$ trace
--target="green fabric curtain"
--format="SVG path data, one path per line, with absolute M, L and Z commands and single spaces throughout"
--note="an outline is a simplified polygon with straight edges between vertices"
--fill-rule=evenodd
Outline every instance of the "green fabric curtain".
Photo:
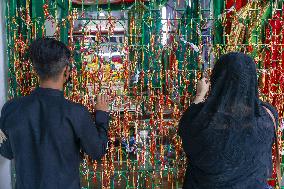
M 224 13 L 225 3 L 223 0 L 213 0 L 214 12 L 213 11 L 215 21 L 214 36 L 214 44 L 224 44 L 225 42 L 223 38 L 223 32 L 222 19 L 219 17 Z

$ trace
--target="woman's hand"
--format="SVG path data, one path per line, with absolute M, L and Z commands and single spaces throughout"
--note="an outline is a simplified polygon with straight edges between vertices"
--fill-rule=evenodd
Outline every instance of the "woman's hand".
M 206 78 L 202 78 L 202 79 L 198 81 L 197 85 L 196 94 L 195 98 L 193 102 L 194 103 L 196 104 L 201 102 L 204 101 L 205 98 L 210 88 L 210 83 L 208 79 Z

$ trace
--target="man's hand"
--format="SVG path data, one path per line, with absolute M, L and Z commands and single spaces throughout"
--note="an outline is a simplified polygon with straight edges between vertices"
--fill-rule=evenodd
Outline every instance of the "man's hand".
M 96 98 L 97 100 L 95 108 L 97 110 L 99 110 L 107 112 L 109 111 L 109 96 L 106 94 L 98 94 Z

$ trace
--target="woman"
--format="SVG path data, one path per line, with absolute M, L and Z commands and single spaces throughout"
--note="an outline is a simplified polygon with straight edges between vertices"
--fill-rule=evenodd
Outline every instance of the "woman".
M 179 135 L 181 136 L 184 150 L 188 158 L 188 165 L 184 182 L 184 189 L 263 189 L 267 186 L 266 182 L 272 171 L 272 146 L 275 134 L 273 119 L 269 113 L 273 114 L 277 121 L 277 113 L 271 105 L 262 102 L 259 98 L 257 86 L 257 79 L 255 63 L 250 57 L 242 53 L 230 53 L 221 57 L 217 62 L 213 70 L 211 77 L 211 89 L 207 99 L 203 102 L 209 88 L 209 82 L 203 79 L 198 83 L 197 90 L 197 94 L 193 104 L 186 110 L 180 121 L 179 128 Z

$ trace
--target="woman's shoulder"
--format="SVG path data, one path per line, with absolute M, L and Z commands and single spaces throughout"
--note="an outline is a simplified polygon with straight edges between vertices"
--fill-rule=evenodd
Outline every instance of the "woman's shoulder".
M 274 118 L 271 119 L 275 120 L 277 126 L 278 128 L 278 114 L 277 110 L 274 106 L 269 103 L 265 102 L 261 102 L 261 106 L 264 107 L 264 111 L 269 114 L 272 114 Z
M 261 102 L 261 105 L 265 108 L 266 108 L 271 111 L 271 112 L 275 117 L 276 118 L 277 117 L 278 119 L 278 114 L 277 110 L 274 106 L 267 102 Z

